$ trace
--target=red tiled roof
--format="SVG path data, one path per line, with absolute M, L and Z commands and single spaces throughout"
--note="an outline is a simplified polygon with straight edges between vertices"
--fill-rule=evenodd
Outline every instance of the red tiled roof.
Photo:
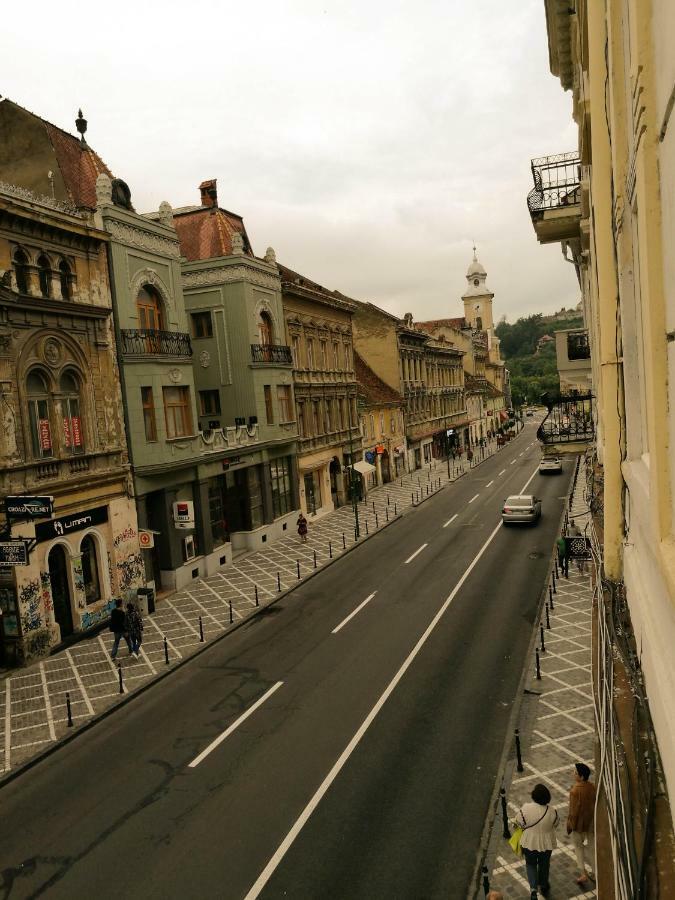
M 402 396 L 382 380 L 367 364 L 358 353 L 354 352 L 354 365 L 359 395 L 363 397 L 368 405 L 374 406 L 379 405 L 400 405 L 403 401 Z
M 467 324 L 463 316 L 458 318 L 448 318 L 418 322 L 415 323 L 417 327 L 429 333 L 444 327 L 459 330 L 466 328 Z
M 215 257 L 232 255 L 232 236 L 236 232 L 242 235 L 244 243 L 244 253 L 253 256 L 251 247 L 242 218 L 221 208 L 205 206 L 189 212 L 175 215 L 173 221 L 180 242 L 181 252 L 189 261 L 209 259 Z
M 99 174 L 104 173 L 110 177 L 114 177 L 107 166 L 94 150 L 74 136 L 42 119 L 56 157 L 56 161 L 72 203 L 79 207 L 96 208 L 96 180 Z

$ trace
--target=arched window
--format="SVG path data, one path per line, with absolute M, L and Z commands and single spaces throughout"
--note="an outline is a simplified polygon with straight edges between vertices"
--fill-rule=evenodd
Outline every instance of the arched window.
M 86 601 L 88 604 L 93 603 L 99 600 L 101 596 L 101 591 L 98 560 L 96 548 L 96 543 L 92 535 L 86 535 L 83 539 L 80 546 L 82 571 Z
M 482 318 L 481 316 L 477 316 L 476 321 L 476 326 L 478 330 L 482 330 Z
M 50 416 L 49 391 L 44 376 L 38 371 L 34 370 L 28 374 L 26 385 L 27 389 L 31 438 L 33 453 L 36 458 L 49 458 L 54 455 L 51 431 Z
M 64 445 L 68 453 L 75 455 L 84 454 L 84 439 L 80 414 L 80 385 L 75 373 L 68 371 L 61 376 L 59 387 L 61 394 L 61 401 L 63 421 L 63 431 Z
M 14 254 L 13 262 L 18 293 L 28 294 L 28 258 L 26 254 L 23 250 L 17 249 Z
M 71 285 L 70 281 L 71 275 L 70 267 L 66 261 L 62 260 L 59 265 L 59 275 L 62 299 L 67 300 L 72 299 Z
M 42 296 L 46 298 L 50 297 L 52 288 L 51 279 L 52 275 L 50 262 L 45 255 L 39 256 L 37 261 L 39 278 L 40 290 Z
M 269 345 L 273 343 L 273 331 L 272 320 L 268 312 L 262 310 L 259 314 L 258 323 L 259 341 L 261 345 Z
M 139 328 L 144 330 L 159 331 L 165 330 L 164 319 L 161 299 L 157 291 L 149 285 L 145 285 L 140 289 L 136 299 L 136 303 L 139 319 Z

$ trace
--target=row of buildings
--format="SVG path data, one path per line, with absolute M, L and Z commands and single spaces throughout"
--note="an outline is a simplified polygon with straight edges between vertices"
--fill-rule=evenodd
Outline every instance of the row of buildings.
M 603 583 L 600 611 L 609 624 L 595 634 L 600 654 L 612 660 L 615 679 L 610 689 L 614 704 L 608 716 L 609 732 L 600 731 L 605 841 L 597 858 L 613 859 L 614 870 L 603 884 L 604 896 L 610 896 L 612 880 L 616 897 L 665 895 L 674 876 L 672 816 L 675 781 L 675 401 L 675 211 L 675 6 L 666 0 L 545 0 L 550 69 L 571 94 L 573 118 L 578 128 L 577 148 L 532 160 L 533 187 L 527 200 L 533 224 L 540 243 L 561 243 L 565 257 L 575 268 L 581 290 L 586 332 L 560 336 L 559 358 L 566 360 L 560 383 L 584 387 L 583 365 L 590 365 L 598 464 L 588 497 L 599 517 Z M 607 686 L 596 682 L 599 696 Z
M 87 123 L 79 113 L 77 138 L 4 98 L 0 108 L 0 496 L 53 498 L 53 515 L 28 513 L 7 518 L 0 582 L 2 644 L 6 658 L 29 658 L 106 619 L 115 598 L 149 585 L 157 592 L 174 590 L 231 562 L 234 553 L 264 547 L 294 528 L 299 511 L 318 516 L 407 471 L 489 439 L 508 425 L 508 383 L 494 328 L 486 271 L 475 257 L 468 270 L 462 317 L 418 323 L 326 288 L 278 262 L 272 249 L 256 257 L 242 218 L 220 206 L 215 179 L 200 183 L 194 205 L 173 207 L 164 201 L 156 212 L 138 213 L 128 185 L 113 174 L 85 139 Z M 20 566 L 14 554 L 19 540 L 31 551 Z

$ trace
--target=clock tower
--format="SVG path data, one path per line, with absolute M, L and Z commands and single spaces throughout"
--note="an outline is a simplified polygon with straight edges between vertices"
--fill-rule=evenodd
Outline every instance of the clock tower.
M 474 254 L 466 275 L 468 286 L 462 297 L 464 305 L 464 318 L 473 330 L 487 331 L 490 336 L 494 336 L 493 323 L 492 302 L 494 295 L 486 285 L 487 274 L 485 269 L 477 259 L 475 245 Z

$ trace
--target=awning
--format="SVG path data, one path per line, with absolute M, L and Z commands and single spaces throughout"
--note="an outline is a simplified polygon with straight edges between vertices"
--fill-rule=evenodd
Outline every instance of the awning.
M 376 467 L 370 464 L 364 460 L 358 461 L 353 464 L 353 468 L 360 473 L 365 475 L 370 473 L 376 471 Z

